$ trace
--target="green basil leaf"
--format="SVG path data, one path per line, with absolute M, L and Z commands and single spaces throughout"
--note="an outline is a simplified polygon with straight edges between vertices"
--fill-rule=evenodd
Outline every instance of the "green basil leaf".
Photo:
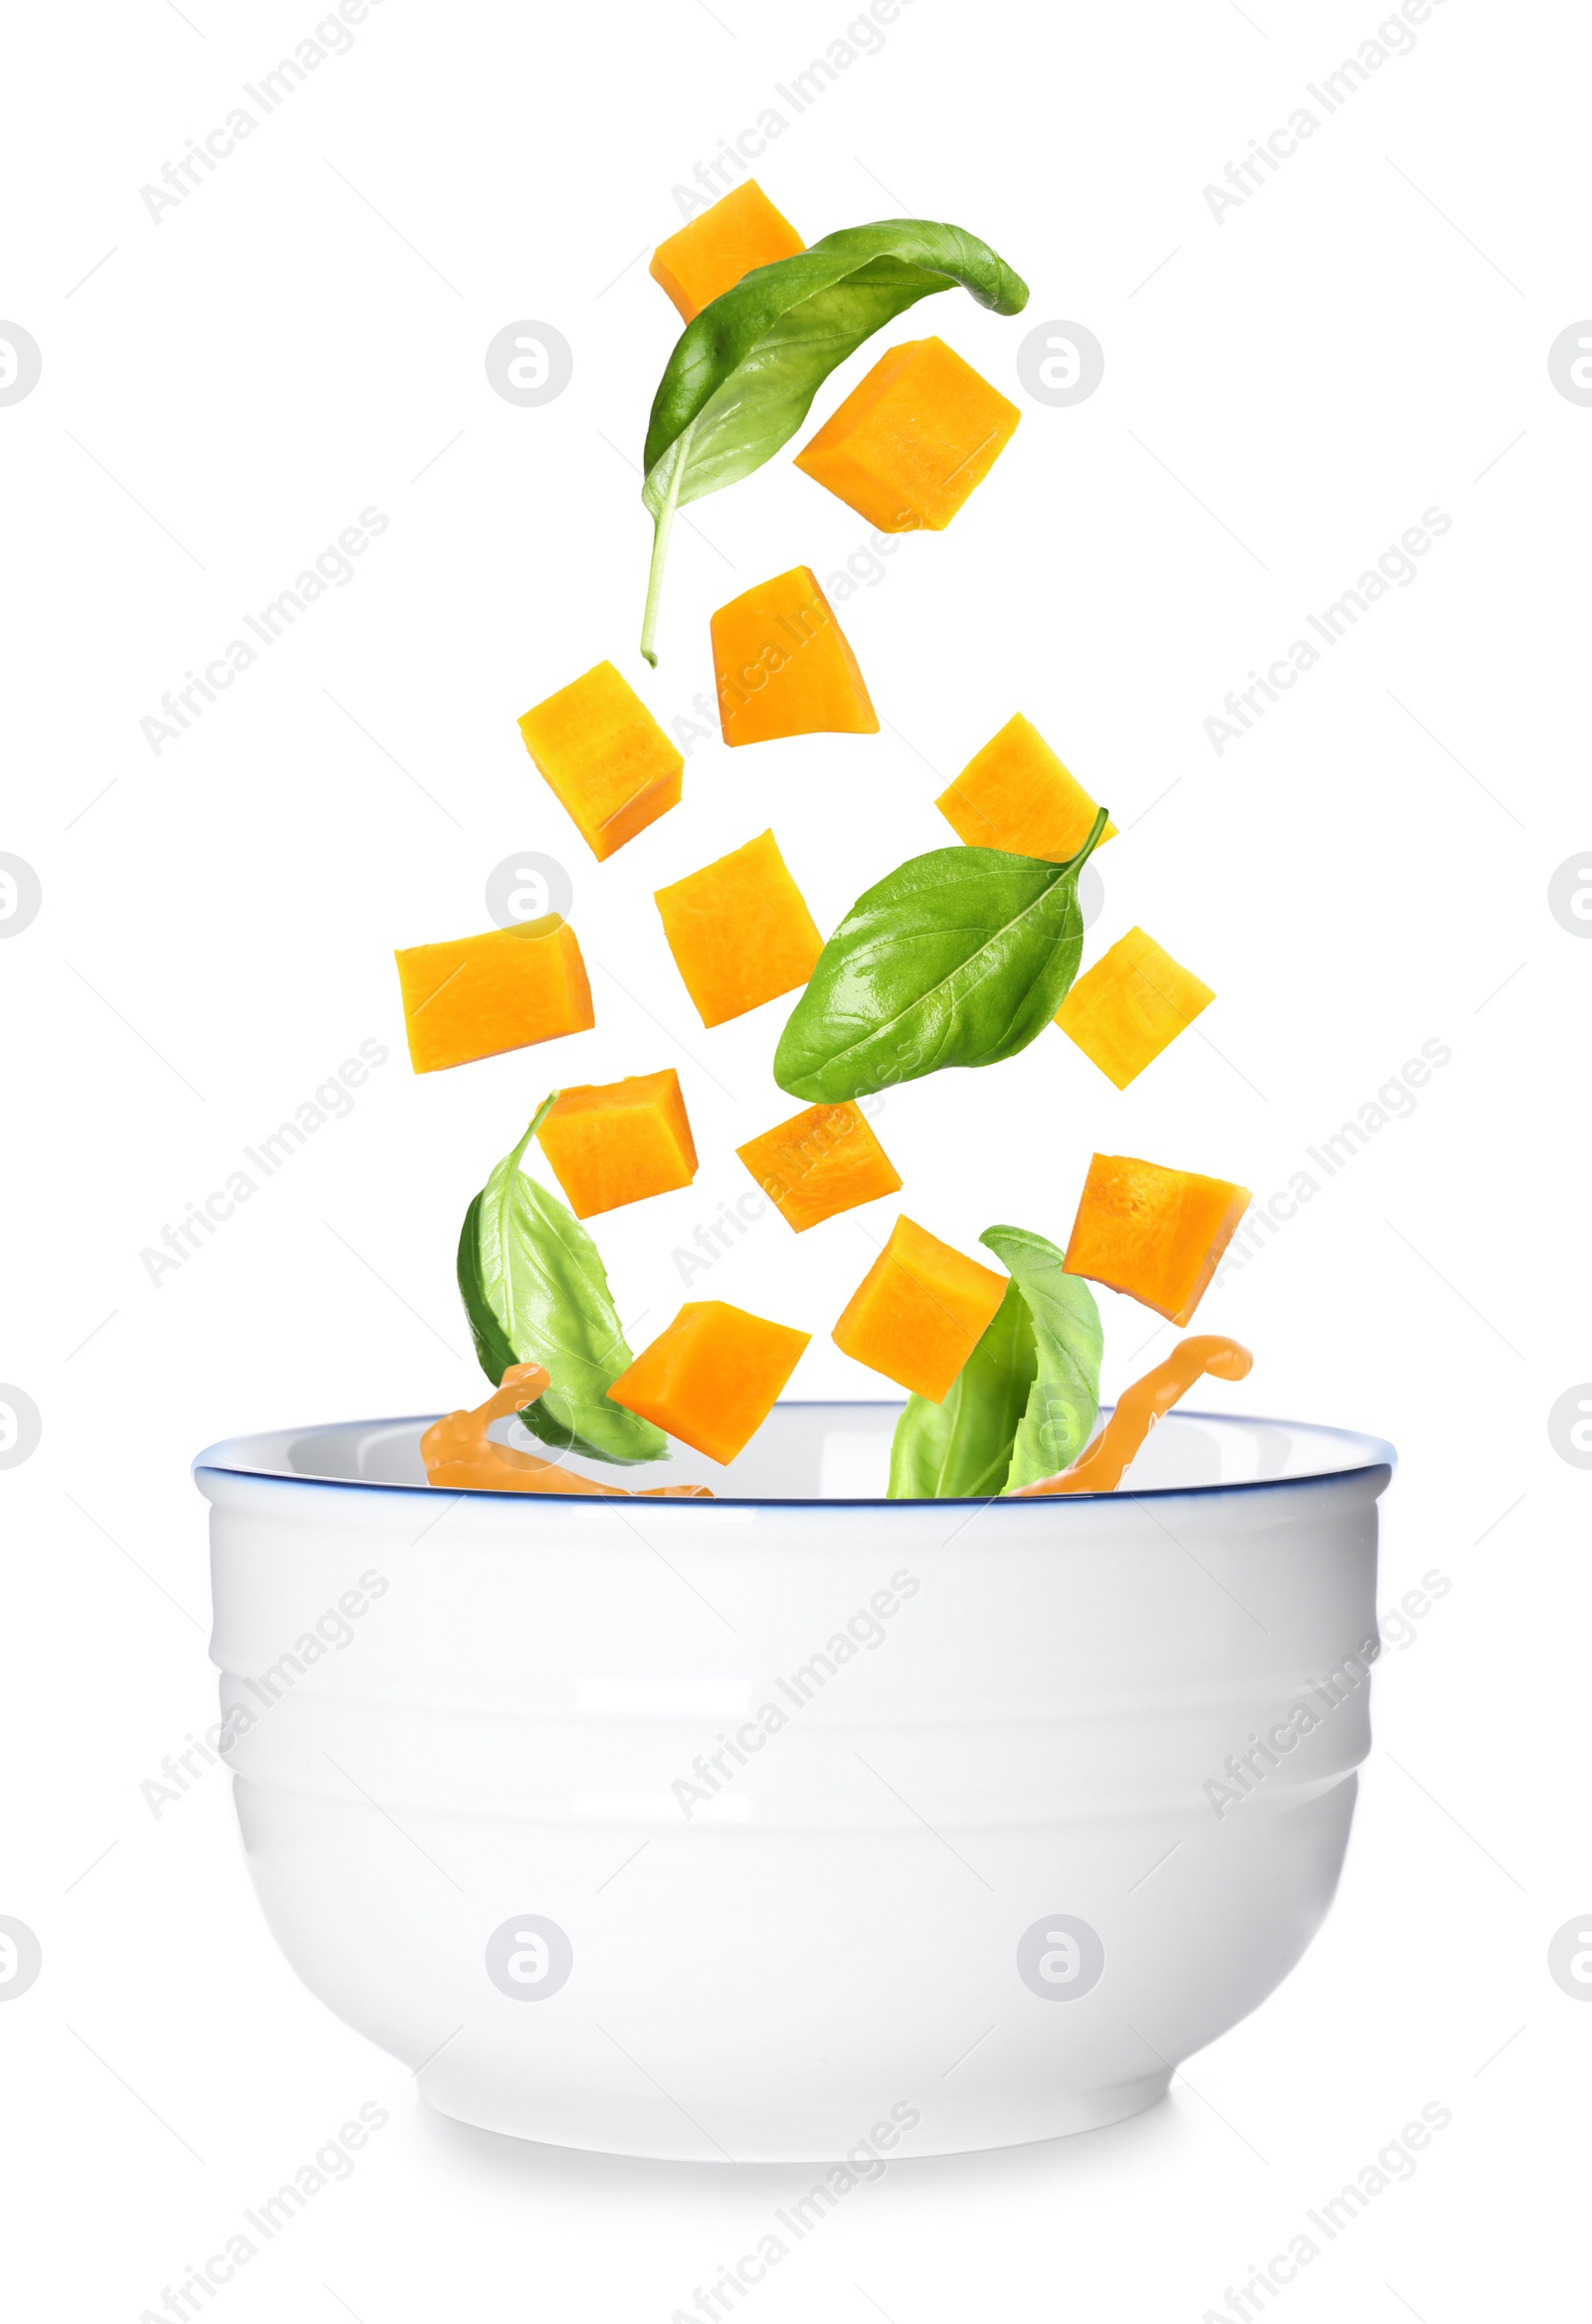
M 1074 980 L 1082 956 L 1083 927 L 1077 880 L 1107 819 L 1102 807 L 1082 850 L 1065 865 L 971 846 L 945 848 L 908 860 L 857 901 L 826 947 L 780 1037 L 774 1062 L 774 1079 L 790 1095 L 825 1104 L 853 1099 L 949 1067 L 981 1068 L 1015 1055 L 1046 1028 Z
M 888 1495 L 892 1498 L 985 1497 L 1011 1491 L 1070 1466 L 1088 1442 L 1097 1411 L 1102 1336 L 1097 1307 L 1087 1283 L 1065 1273 L 1063 1253 L 1044 1238 L 1023 1229 L 994 1225 L 979 1238 L 1007 1266 L 1011 1278 L 1001 1305 L 940 1406 L 911 1395 L 894 1433 Z
M 1064 1254 L 1042 1236 L 1010 1226 L 992 1226 L 979 1238 L 1007 1267 L 1027 1306 L 1035 1339 L 1037 1371 L 1016 1434 L 1004 1490 L 1010 1492 L 1069 1467 L 1087 1444 L 1097 1413 L 1102 1331 L 1096 1303 L 1087 1282 L 1064 1271 Z
M 606 1390 L 632 1361 L 595 1242 L 565 1205 L 519 1168 L 519 1160 L 556 1096 L 556 1091 L 540 1107 L 516 1148 L 498 1164 L 466 1213 L 458 1253 L 458 1280 L 482 1367 L 496 1386 L 510 1364 L 536 1362 L 549 1372 L 549 1388 L 519 1415 L 527 1429 L 549 1446 L 624 1465 L 670 1458 L 665 1432 L 609 1399 Z
M 654 636 L 670 530 L 677 508 L 737 482 L 767 461 L 802 425 L 818 387 L 865 340 L 922 297 L 961 285 L 981 305 L 1005 316 L 1021 312 L 1028 288 L 987 245 L 955 227 L 922 220 L 893 220 L 836 232 L 801 253 L 753 271 L 696 316 L 677 342 L 654 399 L 644 453 L 644 502 L 656 525 L 641 651 L 655 667 Z
M 888 1492 L 890 1498 L 989 1497 L 1000 1494 L 1007 1481 L 1015 1436 L 1029 1403 L 1038 1371 L 1035 1334 L 1026 1299 L 1015 1280 L 1009 1284 L 999 1308 L 941 1404 L 912 1393 L 894 1431 Z

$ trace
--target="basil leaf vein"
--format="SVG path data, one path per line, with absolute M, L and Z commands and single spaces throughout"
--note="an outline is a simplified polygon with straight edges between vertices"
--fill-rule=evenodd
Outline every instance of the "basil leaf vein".
M 516 1147 L 498 1162 L 465 1213 L 458 1254 L 458 1281 L 480 1361 L 495 1386 L 510 1364 L 536 1362 L 548 1371 L 549 1387 L 519 1415 L 529 1432 L 550 1446 L 618 1464 L 636 1464 L 670 1457 L 665 1432 L 607 1398 L 607 1389 L 632 1361 L 596 1244 L 567 1206 L 519 1168 L 520 1159 L 556 1096 L 547 1097 Z
M 766 462 L 802 425 L 819 386 L 863 341 L 922 298 L 960 285 L 982 306 L 1004 316 L 1019 313 L 1029 298 L 1026 285 L 987 245 L 957 227 L 908 218 L 838 231 L 790 258 L 754 270 L 694 317 L 675 346 L 654 399 L 644 451 L 644 503 L 655 522 L 655 534 L 641 649 L 652 665 L 659 601 L 671 528 L 677 509 L 738 481 Z
M 1025 1229 L 996 1225 L 979 1238 L 1008 1268 L 1010 1279 L 1000 1307 L 940 1405 L 912 1394 L 893 1433 L 889 1498 L 985 1498 L 1007 1493 L 1068 1467 L 1085 1447 L 1096 1419 L 1102 1335 L 1096 1304 L 1087 1283 L 1065 1273 L 1063 1252 L 1044 1238 Z
M 899 1418 L 893 1436 L 888 1494 L 890 1498 L 983 1498 L 1000 1494 L 1006 1482 L 1016 1430 L 1026 1410 L 1037 1370 L 1035 1336 L 1026 1301 L 1015 1281 L 1008 1286 L 1000 1307 L 944 1399 L 937 1405 L 914 1392 Z
M 790 1095 L 828 1104 L 856 1098 L 949 1067 L 980 1068 L 1016 1055 L 1049 1024 L 1079 971 L 1084 934 L 1077 880 L 1107 819 L 1102 807 L 1080 853 L 1064 864 L 968 846 L 943 849 L 906 861 L 857 901 L 828 943 L 782 1033 L 774 1061 L 775 1080 Z
M 1069 1467 L 1085 1447 L 1096 1420 L 1103 1334 L 1096 1303 L 1088 1283 L 1065 1272 L 1064 1254 L 1046 1239 L 1025 1229 L 996 1225 L 979 1238 L 1008 1269 L 1027 1306 L 1036 1342 L 1036 1373 L 1014 1439 L 1004 1490 L 1010 1492 Z

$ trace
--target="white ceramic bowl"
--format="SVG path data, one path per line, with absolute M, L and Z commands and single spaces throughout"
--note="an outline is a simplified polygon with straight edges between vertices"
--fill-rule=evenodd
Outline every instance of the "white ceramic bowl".
M 471 2123 L 562 2145 L 673 2159 L 831 2159 L 853 2150 L 946 2153 L 1042 2139 L 1117 2121 L 1159 2097 L 1174 2066 L 1254 2008 L 1298 1960 L 1334 1893 L 1368 1735 L 1378 1500 L 1394 1455 L 1377 1439 L 1296 1423 L 1175 1414 L 1156 1431 L 1119 1494 L 986 1503 L 882 1501 L 895 1404 L 784 1404 L 703 1503 L 442 1494 L 424 1486 L 416 1419 L 285 1431 L 212 1446 L 195 1465 L 212 1513 L 216 1663 L 247 1857 L 272 1931 L 301 1978 L 340 2017 L 415 2068 L 432 2104 Z M 671 1470 L 623 1472 L 628 1483 L 701 1475 L 708 1465 L 685 1451 Z

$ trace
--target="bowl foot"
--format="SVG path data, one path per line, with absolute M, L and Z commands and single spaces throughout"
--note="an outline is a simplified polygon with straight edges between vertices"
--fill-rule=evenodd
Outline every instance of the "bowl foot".
M 687 2134 L 678 2145 L 643 2134 L 629 2137 L 619 2125 L 564 2127 L 538 2107 L 507 2113 L 498 2093 L 477 2095 L 459 2084 L 439 2087 L 423 2072 L 419 2079 L 423 2100 L 436 2112 L 468 2126 L 545 2146 L 633 2159 L 675 2162 L 834 2166 L 852 2142 L 838 2135 L 832 2146 L 824 2139 L 783 2132 L 774 2124 L 742 2130 L 731 2155 L 704 2154 L 702 2142 Z M 1112 2126 L 1150 2108 L 1167 2093 L 1170 2070 L 1094 2091 L 1042 2099 L 1021 2097 L 1007 2107 L 993 2099 L 959 2122 L 944 2121 L 931 2133 L 927 2121 L 890 2161 L 902 2162 L 1035 2144 Z

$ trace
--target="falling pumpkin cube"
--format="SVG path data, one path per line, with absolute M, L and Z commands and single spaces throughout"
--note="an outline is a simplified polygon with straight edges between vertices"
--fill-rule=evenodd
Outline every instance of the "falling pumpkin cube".
M 838 497 L 882 532 L 944 528 L 988 472 L 1018 425 L 1021 412 L 941 339 L 931 336 L 890 348 L 795 458 L 795 465 Z
M 559 915 L 552 915 L 468 938 L 403 949 L 395 951 L 412 1066 L 417 1073 L 439 1070 L 591 1028 L 594 1018 L 589 984 L 575 932 Z
M 697 1166 L 697 1157 L 677 1074 L 672 1068 L 651 1075 L 631 1077 L 609 1084 L 563 1088 L 537 1130 L 537 1140 L 576 1217 L 583 1218 L 691 1184 Z
M 806 983 L 811 975 L 824 942 L 783 860 L 771 830 L 655 894 L 669 947 L 704 1026 L 712 1027 Z
M 832 1338 L 842 1352 L 935 1403 L 942 1401 L 1004 1298 L 1008 1278 L 955 1250 L 903 1215 L 897 1218 L 889 1241 L 835 1325 Z
M 1069 861 L 1083 847 L 1099 809 L 1027 718 L 1018 713 L 979 750 L 935 803 L 966 844 L 1058 862 Z M 1107 820 L 1099 845 L 1116 835 L 1116 827 Z
M 902 1182 L 858 1106 L 849 1102 L 814 1105 L 735 1150 L 746 1168 L 797 1233 L 832 1216 L 900 1189 Z
M 812 1336 L 774 1323 L 724 1302 L 706 1301 L 685 1304 L 673 1322 L 608 1388 L 608 1396 L 722 1465 L 733 1460 L 768 1415 Z
M 1214 991 L 1135 926 L 1073 983 L 1054 1020 L 1119 1090 L 1125 1089 L 1215 997 Z
M 604 661 L 520 717 L 519 728 L 530 757 L 600 862 L 681 800 L 684 757 L 613 664 Z
M 1251 1202 L 1249 1188 L 1136 1159 L 1095 1153 L 1093 1158 L 1065 1257 L 1065 1271 L 1102 1283 L 1141 1302 L 1181 1327 L 1191 1320 L 1225 1250 Z
M 751 270 L 803 252 L 804 242 L 753 179 L 745 181 L 657 247 L 648 270 L 669 296 L 687 324 L 715 298 L 733 287 Z
M 815 733 L 878 734 L 879 723 L 855 656 L 810 568 L 799 566 L 759 584 L 712 613 L 710 635 L 723 740 L 731 746 Z

